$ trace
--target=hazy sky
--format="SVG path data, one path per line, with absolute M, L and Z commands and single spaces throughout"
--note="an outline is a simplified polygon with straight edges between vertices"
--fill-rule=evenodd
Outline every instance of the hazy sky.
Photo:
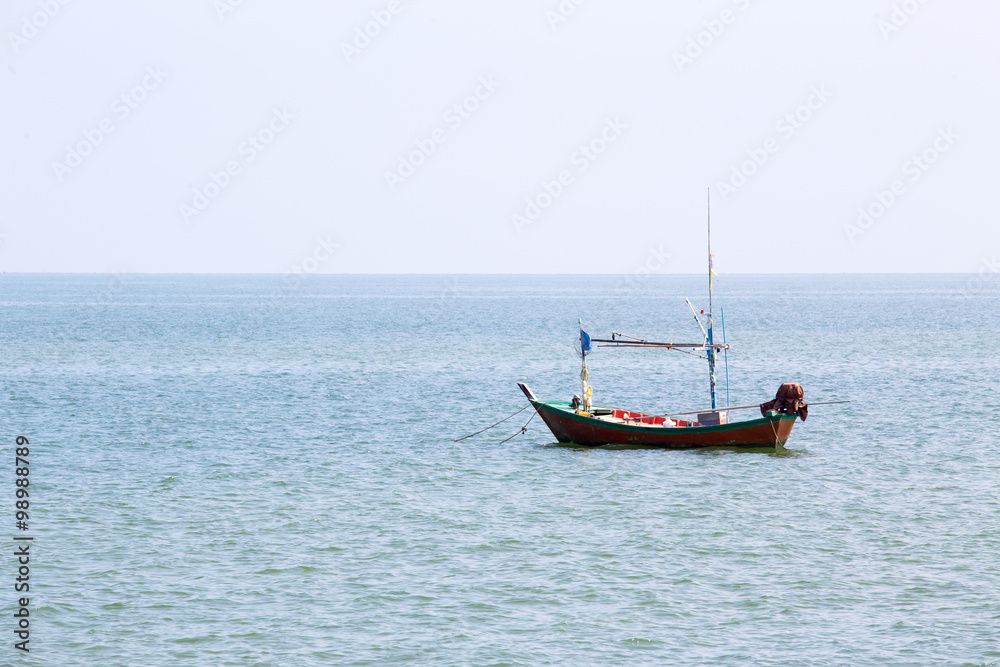
M 287 272 L 294 266 L 316 273 L 627 273 L 644 266 L 661 273 L 703 271 L 707 190 L 711 187 L 715 259 L 719 272 L 976 272 L 1000 252 L 996 196 L 1000 118 L 1000 3 L 984 0 L 728 0 L 669 2 L 645 0 L 394 0 L 278 3 L 261 0 L 183 0 L 155 3 L 66 0 L 7 0 L 1 5 L 0 131 L 0 270 L 26 272 Z

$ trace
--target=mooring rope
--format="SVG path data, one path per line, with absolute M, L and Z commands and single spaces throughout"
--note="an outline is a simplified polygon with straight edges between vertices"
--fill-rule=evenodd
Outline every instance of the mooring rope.
M 531 420 L 538 414 L 536 410 L 529 419 L 521 429 L 513 435 L 498 444 L 504 444 L 511 440 L 519 435 L 526 433 L 526 429 Z
M 769 423 L 771 427 L 774 434 L 775 440 L 775 448 L 779 447 L 778 438 L 779 440 L 778 435 L 774 426 L 774 422 L 773 421 L 769 421 Z
M 475 436 L 488 430 L 493 428 L 498 425 L 505 422 L 518 414 L 531 407 L 530 403 L 529 405 L 509 416 L 492 425 L 474 433 L 452 441 L 454 442 L 458 442 Z

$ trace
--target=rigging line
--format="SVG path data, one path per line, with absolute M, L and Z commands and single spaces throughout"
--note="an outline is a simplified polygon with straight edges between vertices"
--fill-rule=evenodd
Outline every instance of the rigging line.
M 694 356 L 703 359 L 707 359 L 707 357 L 700 355 L 695 352 L 684 350 L 677 348 L 668 348 L 674 351 L 680 352 Z
M 706 357 L 690 351 L 674 347 L 655 347 L 649 346 L 653 349 L 665 349 L 695 356 L 701 359 L 708 359 Z M 618 349 L 647 347 L 640 345 L 629 345 L 628 341 L 624 341 L 624 344 L 620 345 L 598 345 L 598 347 L 608 347 Z
M 640 332 L 634 335 L 615 331 L 613 333 L 617 338 L 626 339 L 624 342 L 634 341 L 639 342 L 645 342 L 652 338 L 662 338 L 661 334 L 665 334 L 667 332 L 663 331 L 654 330 L 648 333 Z
M 474 433 L 452 441 L 457 442 L 467 439 L 484 432 L 506 421 L 527 409 L 531 407 L 530 403 L 529 405 L 509 416 L 492 425 Z
M 511 436 L 498 444 L 504 444 L 511 440 L 519 435 L 526 433 L 526 429 L 528 425 L 531 421 L 537 414 L 537 410 L 521 428 L 520 431 Z
M 676 413 L 667 413 L 655 416 L 672 417 L 690 415 L 706 412 L 718 411 L 750 409 L 759 408 L 761 404 L 750 404 L 752 405 L 734 406 L 730 406 L 712 409 L 708 408 L 686 412 Z M 843 401 L 835 401 L 813 402 L 806 403 L 808 406 L 829 405 L 851 403 L 850 399 Z

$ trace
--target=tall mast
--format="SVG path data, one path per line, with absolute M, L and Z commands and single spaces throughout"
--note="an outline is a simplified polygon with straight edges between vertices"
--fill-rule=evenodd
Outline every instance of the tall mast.
M 715 373 L 716 361 L 716 350 L 714 346 L 713 333 L 713 316 L 712 301 L 713 281 L 712 277 L 713 267 L 711 248 L 711 226 L 710 203 L 710 188 L 708 188 L 707 202 L 708 222 L 708 269 L 709 291 L 709 308 L 707 334 L 707 341 L 709 346 L 707 352 L 710 374 L 710 389 L 712 409 L 717 408 L 716 389 L 716 377 Z
M 707 198 L 708 226 L 708 268 L 709 290 L 709 299 L 710 303 L 709 314 L 709 322 L 711 322 L 713 313 L 712 306 L 712 295 L 713 287 L 712 274 L 713 266 L 711 248 L 711 224 L 710 201 L 710 189 L 709 187 Z
M 582 396 L 582 403 L 581 407 L 584 412 L 589 412 L 590 399 L 587 395 L 588 382 L 589 378 L 589 370 L 587 369 L 586 358 L 586 352 L 582 351 L 582 368 L 580 377 L 581 377 L 582 388 L 581 392 Z

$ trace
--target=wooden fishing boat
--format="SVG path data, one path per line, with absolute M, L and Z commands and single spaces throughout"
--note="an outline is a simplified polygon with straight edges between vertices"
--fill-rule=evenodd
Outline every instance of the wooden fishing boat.
M 782 447 L 787 441 L 797 418 L 806 419 L 807 413 L 802 387 L 790 383 L 782 385 L 775 400 L 759 405 L 717 407 L 716 376 L 717 356 L 723 352 L 726 371 L 726 402 L 729 402 L 728 357 L 729 346 L 725 338 L 724 311 L 720 310 L 723 342 L 715 342 L 712 298 L 714 269 L 711 248 L 711 222 L 709 201 L 708 230 L 708 261 L 709 303 L 708 313 L 696 311 L 690 300 L 685 299 L 704 338 L 700 343 L 655 342 L 613 331 L 610 339 L 592 339 L 580 323 L 581 380 L 582 396 L 574 396 L 572 402 L 538 400 L 528 386 L 522 383 L 517 384 L 559 442 L 591 446 L 622 444 L 675 448 L 720 447 Z M 700 411 L 654 415 L 619 409 L 592 406 L 592 390 L 586 356 L 592 351 L 592 343 L 599 343 L 598 347 L 663 349 L 687 352 L 708 359 L 711 407 Z M 729 411 L 760 408 L 761 418 L 729 423 Z M 697 419 L 677 419 L 695 414 Z
M 762 418 L 732 423 L 710 424 L 617 409 L 594 407 L 587 413 L 580 412 L 569 402 L 538 400 L 529 387 L 522 383 L 518 385 L 559 442 L 590 446 L 600 446 L 610 444 L 627 444 L 680 449 L 706 447 L 782 447 L 788 439 L 798 414 L 782 414 L 774 411 Z M 709 413 L 709 421 L 718 413 Z

